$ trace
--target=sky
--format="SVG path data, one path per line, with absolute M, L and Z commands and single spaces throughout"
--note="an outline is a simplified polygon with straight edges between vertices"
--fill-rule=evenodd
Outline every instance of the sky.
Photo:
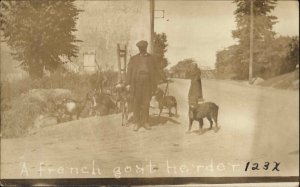
M 165 12 L 164 18 L 155 18 L 155 32 L 165 32 L 167 36 L 169 45 L 166 55 L 170 63 L 170 66 L 174 65 L 179 61 L 186 58 L 193 58 L 202 66 L 207 66 L 214 67 L 215 62 L 216 52 L 237 42 L 232 38 L 231 31 L 236 28 L 235 18 L 233 13 L 236 8 L 235 4 L 228 0 L 197 0 L 182 1 L 160 0 L 155 0 L 155 10 L 164 10 Z M 278 17 L 278 23 L 273 28 L 278 35 L 287 35 L 292 36 L 299 35 L 299 6 L 298 1 L 279 1 L 272 14 Z M 161 12 L 156 11 L 156 17 L 161 17 Z

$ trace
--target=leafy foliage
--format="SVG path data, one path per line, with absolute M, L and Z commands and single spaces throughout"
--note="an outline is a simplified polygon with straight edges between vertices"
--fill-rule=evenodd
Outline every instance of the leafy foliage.
M 167 37 L 165 33 L 155 33 L 154 36 L 154 56 L 155 54 L 158 58 L 161 67 L 164 68 L 168 65 L 168 61 L 165 57 L 165 52 L 166 54 L 168 44 L 167 43 Z
M 165 79 L 165 74 L 163 70 L 168 64 L 168 60 L 165 57 L 165 53 L 167 50 L 168 45 L 167 42 L 167 37 L 165 33 L 154 33 L 154 56 L 156 57 L 158 69 L 160 76 L 159 80 L 160 79 Z
M 177 74 L 184 74 L 185 79 L 186 78 L 190 78 L 192 74 L 195 70 L 195 68 L 194 64 L 195 60 L 191 58 L 187 58 L 187 59 L 182 60 L 177 63 L 176 65 L 171 67 L 170 70 L 172 73 Z M 200 71 L 199 67 L 198 70 Z
M 253 19 L 254 35 L 254 43 L 272 40 L 276 34 L 272 30 L 273 25 L 276 23 L 277 17 L 270 15 L 271 11 L 275 8 L 277 0 L 233 0 L 237 4 L 237 8 L 234 13 L 236 17 L 237 29 L 231 32 L 234 39 L 238 39 L 240 44 L 243 45 L 249 46 L 250 34 L 250 2 L 253 1 L 253 13 L 254 21 Z
M 255 75 L 266 79 L 295 70 L 297 64 L 299 64 L 299 38 L 297 37 L 280 36 L 280 37 L 274 39 L 269 42 L 261 43 L 261 45 L 257 46 L 260 51 L 254 54 L 256 54 L 253 66 L 253 70 Z M 226 75 L 232 78 L 233 77 L 240 79 L 246 79 L 248 74 L 248 65 L 245 61 L 243 64 L 242 57 L 243 53 L 242 53 L 239 45 L 233 45 L 221 51 L 217 51 L 216 67 L 218 75 L 223 76 L 221 75 Z
M 276 0 L 253 0 L 253 40 L 254 47 L 253 54 L 253 77 L 261 77 L 266 79 L 275 76 L 294 70 L 299 61 L 298 43 L 300 39 L 289 37 L 275 37 L 276 33 L 272 30 L 273 26 L 277 21 L 277 17 L 271 15 L 272 10 L 276 7 Z M 236 29 L 232 31 L 232 37 L 238 40 L 238 44 L 230 46 L 223 50 L 217 52 L 216 57 L 216 67 L 218 75 L 229 75 L 229 77 L 239 79 L 247 79 L 249 70 L 250 44 L 250 3 L 252 0 L 236 0 L 232 1 L 238 6 L 234 13 L 236 17 Z
M 286 64 L 283 64 L 282 68 L 281 69 L 281 73 L 284 73 L 292 71 L 296 68 L 297 65 L 299 65 L 299 37 L 292 37 L 291 42 L 289 44 L 289 54 L 286 58 Z
M 73 0 L 59 1 L 47 1 L 30 0 L 26 1 L 13 1 L 2 3 L 1 10 L 2 14 L 1 15 L 1 31 L 3 32 L 3 36 L 7 41 L 7 43 L 14 52 L 13 54 L 15 58 L 21 62 L 21 67 L 27 71 L 32 78 L 41 78 L 43 75 L 44 68 L 52 72 L 58 68 L 61 64 L 60 56 L 65 56 L 69 58 L 77 56 L 78 48 L 75 43 L 79 42 L 72 33 L 77 30 L 75 29 L 77 17 L 80 11 L 73 5 Z
M 260 55 L 265 52 L 263 50 L 263 46 L 270 44 L 274 38 L 275 34 L 272 30 L 274 24 L 276 23 L 277 17 L 270 14 L 276 5 L 276 0 L 253 0 L 253 35 L 254 51 L 253 50 L 254 58 L 254 65 L 253 75 L 257 77 L 257 71 L 255 66 L 261 58 Z M 236 17 L 236 30 L 233 30 L 232 33 L 233 38 L 238 40 L 238 43 L 235 56 L 237 57 L 234 60 L 236 63 L 234 70 L 236 74 L 238 79 L 245 79 L 248 77 L 249 65 L 249 60 L 250 52 L 249 54 L 250 32 L 250 3 L 252 0 L 234 0 L 237 6 L 237 8 L 234 13 Z

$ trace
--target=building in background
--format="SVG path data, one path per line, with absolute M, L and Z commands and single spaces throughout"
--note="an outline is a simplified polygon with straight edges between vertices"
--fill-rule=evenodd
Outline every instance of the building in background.
M 82 68 L 83 72 L 90 73 L 94 73 L 98 71 L 99 69 L 99 67 L 96 61 L 96 50 L 90 50 L 88 51 L 83 53 L 83 63 Z
M 118 66 L 117 51 L 117 44 L 127 45 L 128 54 L 126 58 L 128 63 L 130 56 L 134 55 L 139 52 L 135 44 L 140 40 L 150 40 L 150 0 L 111 1 L 86 1 L 76 0 L 75 4 L 79 9 L 83 10 L 79 15 L 76 27 L 77 31 L 75 33 L 77 39 L 83 41 L 77 43 L 79 50 L 78 57 L 68 60 L 61 56 L 63 62 L 63 68 L 72 72 L 92 72 L 99 68 L 103 69 L 112 68 L 116 70 Z M 28 76 L 28 73 L 24 71 L 20 68 L 20 62 L 12 58 L 10 50 L 4 42 L 1 42 L 1 53 L 0 57 L 1 61 L 1 79 L 21 79 Z M 94 52 L 90 52 L 91 45 Z
M 77 29 L 76 34 L 77 38 L 83 41 L 78 43 L 79 47 L 79 51 L 78 60 L 79 64 L 87 62 L 89 66 L 93 64 L 92 55 L 82 55 L 86 53 L 89 46 L 93 46 L 96 54 L 95 59 L 101 69 L 105 69 L 105 67 L 113 67 L 116 71 L 118 66 L 117 51 L 117 46 L 118 42 L 122 46 L 127 45 L 127 63 L 129 60 L 130 56 L 137 54 L 138 50 L 136 46 L 136 43 L 141 40 L 147 40 L 149 43 L 150 37 L 150 1 L 148 0 L 113 1 L 83 1 L 77 0 L 74 4 L 84 11 L 80 13 L 77 23 Z M 87 60 L 83 59 L 87 57 Z M 92 67 L 87 69 L 93 69 Z
M 215 69 L 209 66 L 202 66 L 200 65 L 199 67 L 201 71 L 201 77 L 205 79 L 211 79 L 215 78 Z

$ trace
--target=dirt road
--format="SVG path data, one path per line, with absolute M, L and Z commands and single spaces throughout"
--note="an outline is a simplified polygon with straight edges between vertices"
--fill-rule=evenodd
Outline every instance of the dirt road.
M 153 177 L 192 176 L 198 177 L 213 176 L 297 176 L 299 171 L 298 165 L 299 149 L 299 117 L 298 112 L 299 92 L 247 86 L 246 84 L 227 81 L 203 80 L 204 97 L 208 101 L 212 101 L 218 104 L 220 108 L 219 115 L 219 121 L 220 129 L 207 130 L 200 136 L 197 131 L 198 124 L 194 124 L 192 134 L 185 134 L 188 127 L 187 110 L 187 96 L 189 84 L 189 80 L 175 80 L 170 86 L 170 93 L 177 98 L 179 117 L 169 118 L 166 113 L 160 118 L 154 115 L 151 119 L 152 130 L 148 131 L 141 128 L 139 132 L 134 132 L 132 127 L 121 127 L 119 114 L 102 117 L 95 117 L 79 120 L 44 128 L 34 134 L 24 138 L 10 139 L 1 139 L 1 178 L 54 178 L 66 177 L 70 178 L 87 177 Z M 252 165 L 257 161 L 259 169 L 252 171 Z M 209 127 L 208 121 L 205 120 L 205 129 Z M 248 171 L 244 171 L 249 161 Z

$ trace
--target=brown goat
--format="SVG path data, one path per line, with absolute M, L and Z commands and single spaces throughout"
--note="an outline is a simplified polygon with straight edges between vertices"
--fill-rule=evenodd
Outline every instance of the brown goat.
M 175 115 L 177 115 L 177 102 L 175 97 L 173 96 L 165 96 L 163 90 L 162 90 L 158 88 L 155 93 L 155 98 L 157 101 L 159 105 L 160 113 L 159 111 L 159 116 L 160 116 L 164 107 L 168 109 L 169 111 L 169 115 L 170 117 L 174 114 L 171 113 L 171 109 L 174 108 L 175 108 Z
M 100 116 L 107 115 L 113 113 L 115 113 L 117 108 L 116 104 L 112 98 L 112 96 L 108 94 L 104 93 L 99 93 L 101 94 L 96 94 L 96 109 L 98 113 Z
M 130 103 L 131 99 L 129 90 L 127 90 L 124 84 L 120 83 L 116 85 L 117 99 L 117 106 L 119 111 L 121 111 L 122 115 L 122 120 L 121 124 L 122 126 L 126 125 L 127 127 L 128 123 L 128 118 L 130 110 Z

